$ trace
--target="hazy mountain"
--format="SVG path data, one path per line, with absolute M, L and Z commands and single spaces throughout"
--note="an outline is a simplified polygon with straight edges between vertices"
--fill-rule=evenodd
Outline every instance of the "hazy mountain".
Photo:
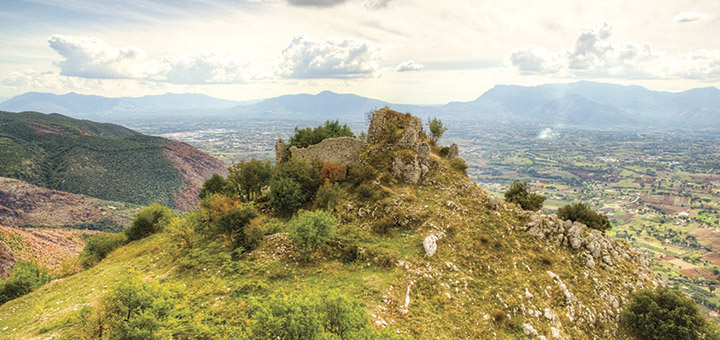
M 140 97 L 125 97 L 111 98 L 93 95 L 85 95 L 74 93 L 59 95 L 49 93 L 29 92 L 0 103 L 0 110 L 16 112 L 25 111 L 34 111 L 48 113 L 59 113 L 76 118 L 110 121 L 116 121 L 126 119 L 136 119 L 166 117 L 168 113 L 181 114 L 189 111 L 197 115 L 199 110 L 203 112 L 229 108 L 239 104 L 240 102 L 224 100 L 200 94 L 174 94 L 152 95 Z
M 640 86 L 627 86 L 604 83 L 582 81 L 568 84 L 549 84 L 531 87 L 510 85 L 497 85 L 471 102 L 452 102 L 442 106 L 402 105 L 351 94 L 340 94 L 329 91 L 312 94 L 285 95 L 254 102 L 234 102 L 197 94 L 170 94 L 140 97 L 111 98 L 71 93 L 63 95 L 30 92 L 10 99 L 0 104 L 0 109 L 12 111 L 33 111 L 62 113 L 73 117 L 120 123 L 145 120 L 191 119 L 217 120 L 236 119 L 301 120 L 318 121 L 337 119 L 348 122 L 364 121 L 366 112 L 388 106 L 396 110 L 416 114 L 422 117 L 432 116 L 465 121 L 541 122 L 550 125 L 563 124 L 590 127 L 611 127 L 616 126 L 643 128 L 648 126 L 672 128 L 679 127 L 712 126 L 720 123 L 720 90 L 714 87 L 694 89 L 677 93 L 653 91 Z
M 473 101 L 449 103 L 442 108 L 442 112 L 450 118 L 530 121 L 540 119 L 548 125 L 567 124 L 582 126 L 612 126 L 641 127 L 649 125 L 663 127 L 698 126 L 720 123 L 720 90 L 713 88 L 696 89 L 675 93 L 648 90 L 642 87 L 582 81 L 568 84 L 550 84 L 531 87 L 502 85 L 495 86 Z

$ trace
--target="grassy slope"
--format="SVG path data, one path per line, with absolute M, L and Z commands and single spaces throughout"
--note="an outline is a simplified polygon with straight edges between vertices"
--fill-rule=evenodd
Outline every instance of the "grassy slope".
M 73 119 L 55 114 L 46 115 L 32 112 L 18 113 L 0 112 L 0 175 L 23 180 L 35 185 L 75 193 L 80 193 L 103 199 L 141 204 L 158 203 L 174 206 L 172 193 L 183 186 L 177 171 L 163 153 L 163 147 L 169 142 L 164 138 L 145 136 L 120 126 Z
M 417 187 L 399 184 L 384 188 L 387 198 L 362 201 L 346 185 L 338 211 L 343 221 L 337 239 L 320 251 L 314 264 L 305 264 L 284 233 L 267 236 L 260 248 L 236 261 L 218 249 L 208 249 L 212 256 L 198 258 L 172 250 L 170 235 L 160 234 L 121 248 L 90 270 L 52 283 L 29 295 L 0 306 L 0 334 L 1 339 L 45 338 L 65 332 L 75 309 L 94 302 L 115 277 L 133 267 L 149 279 L 179 286 L 187 305 L 214 316 L 212 320 L 190 315 L 191 323 L 210 324 L 221 322 L 228 327 L 244 328 L 242 312 L 249 299 L 279 292 L 309 294 L 336 289 L 363 301 L 374 324 L 384 322 L 413 338 L 426 339 L 490 338 L 508 339 L 523 338 L 522 325 L 529 322 L 539 333 L 551 337 L 551 326 L 559 329 L 566 339 L 626 338 L 611 316 L 602 317 L 603 311 L 611 310 L 608 294 L 622 300 L 637 286 L 650 283 L 638 280 L 635 263 L 623 262 L 611 267 L 600 263 L 591 271 L 578 252 L 524 232 L 525 221 L 512 210 L 493 211 L 486 207 L 487 193 L 442 165 L 430 172 L 427 182 Z M 588 311 L 576 311 L 576 319 L 569 320 L 564 293 L 546 271 L 555 272 Z M 342 244 L 355 244 L 365 251 L 364 259 L 352 264 L 343 264 L 338 257 Z M 439 242 L 437 255 L 429 258 L 424 256 L 422 241 L 429 233 L 444 230 L 449 235 Z M 370 231 L 371 225 L 386 216 L 398 217 L 397 223 L 406 224 L 383 236 Z M 558 317 L 552 320 L 522 311 L 532 309 L 542 312 L 546 308 Z M 411 291 L 408 312 L 403 312 L 408 285 Z M 596 317 L 594 323 L 581 318 L 588 313 Z M 525 289 L 534 297 L 527 299 Z

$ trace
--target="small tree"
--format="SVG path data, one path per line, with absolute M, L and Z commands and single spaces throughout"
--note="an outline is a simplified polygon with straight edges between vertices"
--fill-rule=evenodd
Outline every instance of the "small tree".
M 302 211 L 289 222 L 289 230 L 290 236 L 294 243 L 300 247 L 308 260 L 313 258 L 312 252 L 317 248 L 323 245 L 335 235 L 337 220 L 329 213 L 321 211 Z
M 609 220 L 605 215 L 599 214 L 583 203 L 577 203 L 573 205 L 566 205 L 558 209 L 557 216 L 562 220 L 567 220 L 576 221 L 584 224 L 593 229 L 596 229 L 604 232 L 612 227 L 612 226 Z
M 428 124 L 431 135 L 431 139 L 433 143 L 436 143 L 439 138 L 441 138 L 445 131 L 447 131 L 447 128 L 443 126 L 442 122 L 438 119 L 434 117 L 432 119 L 428 119 Z
M 290 178 L 280 177 L 273 180 L 270 185 L 270 191 L 269 196 L 270 204 L 284 214 L 289 214 L 305 202 L 305 197 L 303 194 L 301 186 L 294 180 Z
M 234 186 L 224 178 L 218 174 L 214 174 L 213 176 L 204 182 L 202 187 L 199 193 L 199 198 L 202 199 L 212 194 L 220 194 L 228 196 L 231 196 L 237 193 Z
M 249 161 L 243 161 L 233 164 L 229 169 L 228 179 L 243 200 L 248 201 L 255 199 L 261 194 L 263 188 L 267 187 L 272 175 L 273 167 L 269 161 L 264 162 L 256 159 L 252 159 Z
M 129 241 L 139 240 L 159 231 L 161 231 L 174 215 L 170 208 L 156 203 L 144 208 L 136 215 L 131 227 L 125 230 L 125 233 Z
M 504 196 L 506 201 L 518 204 L 525 210 L 535 211 L 542 208 L 545 197 L 542 195 L 535 193 L 530 193 L 526 182 L 520 182 L 519 180 L 515 180 L 506 192 Z
M 346 124 L 340 125 L 338 121 L 331 121 L 327 120 L 324 124 L 313 129 L 308 128 L 300 129 L 296 126 L 295 133 L 290 139 L 290 145 L 300 148 L 305 148 L 312 145 L 320 143 L 323 139 L 342 137 L 355 137 L 350 128 Z
M 679 292 L 663 287 L 659 287 L 654 291 L 646 289 L 640 291 L 634 295 L 629 303 L 621 313 L 621 323 L 633 334 L 639 338 L 658 340 L 685 339 L 689 340 L 700 339 L 719 339 L 716 328 L 706 323 L 693 300 L 684 296 Z

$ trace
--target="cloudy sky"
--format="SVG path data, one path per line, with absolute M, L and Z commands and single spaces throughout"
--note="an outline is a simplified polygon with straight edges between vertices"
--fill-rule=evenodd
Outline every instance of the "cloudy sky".
M 195 92 L 233 100 L 251 100 L 293 93 L 315 93 L 325 90 L 357 94 L 398 103 L 430 104 L 472 100 L 496 84 L 534 85 L 589 80 L 642 85 L 655 90 L 677 91 L 720 84 L 720 2 L 716 0 L 652 1 L 607 0 L 603 1 L 571 0 L 536 1 L 520 0 L 491 1 L 469 0 L 142 0 L 6 0 L 0 8 L 0 97 L 9 97 L 29 91 L 94 94 L 109 96 L 140 96 L 148 94 Z

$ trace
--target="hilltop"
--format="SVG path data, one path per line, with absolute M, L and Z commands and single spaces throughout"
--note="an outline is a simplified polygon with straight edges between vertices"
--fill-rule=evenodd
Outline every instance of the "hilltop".
M 467 178 L 465 165 L 456 146 L 441 147 L 426 135 L 419 118 L 382 108 L 374 114 L 366 138 L 329 138 L 304 149 L 279 141 L 276 145 L 279 162 L 268 189 L 260 189 L 256 195 L 235 194 L 219 180 L 205 189 L 215 188 L 198 211 L 169 221 L 162 231 L 119 248 L 96 266 L 75 275 L 52 282 L 30 294 L 0 306 L 0 335 L 10 339 L 68 337 L 94 333 L 87 325 L 95 325 L 109 294 L 115 294 L 115 280 L 128 289 L 141 289 L 157 302 L 147 309 L 157 333 L 176 338 L 263 338 L 265 332 L 285 331 L 284 320 L 302 314 L 293 329 L 300 332 L 314 322 L 315 303 L 338 303 L 342 317 L 352 315 L 354 326 L 368 338 L 465 339 L 556 339 L 631 338 L 618 324 L 619 314 L 634 292 L 658 285 L 644 255 L 620 241 L 613 240 L 599 231 L 540 212 L 529 211 L 491 195 Z M 326 235 L 330 239 L 316 248 L 301 247 L 295 236 L 304 216 L 321 216 L 318 224 L 337 224 L 337 230 Z M 341 318 L 324 325 L 322 320 L 313 331 L 339 332 L 332 322 L 351 322 Z M 289 201 L 283 193 L 311 191 L 304 201 Z M 262 163 L 247 163 L 260 172 Z M 137 272 L 137 278 L 122 276 L 127 272 Z M 276 327 L 263 328 L 268 321 Z M 310 214 L 297 209 L 316 210 Z
M 157 202 L 179 209 L 189 210 L 197 206 L 197 195 L 204 180 L 215 173 L 224 174 L 227 170 L 222 162 L 186 144 L 157 137 L 148 136 L 114 124 L 102 124 L 84 120 L 77 120 L 58 114 L 45 114 L 34 112 L 13 113 L 0 111 L 0 176 L 18 179 L 41 187 L 85 195 L 107 200 L 141 204 Z

